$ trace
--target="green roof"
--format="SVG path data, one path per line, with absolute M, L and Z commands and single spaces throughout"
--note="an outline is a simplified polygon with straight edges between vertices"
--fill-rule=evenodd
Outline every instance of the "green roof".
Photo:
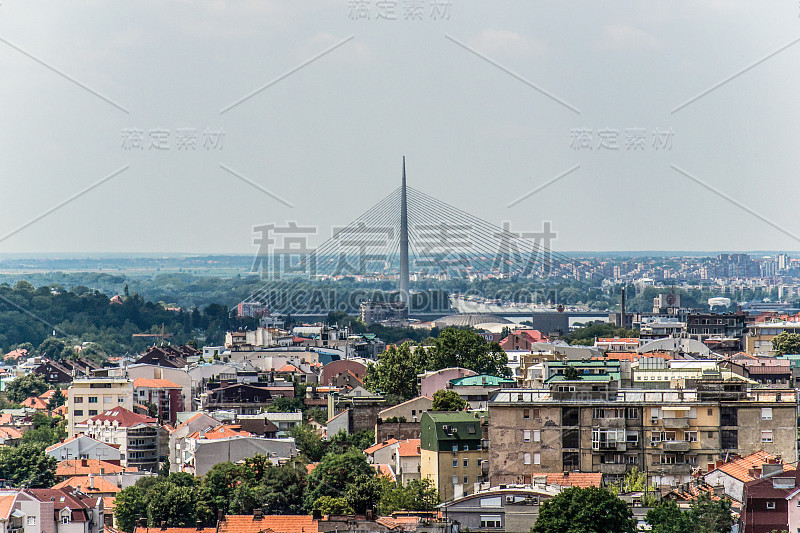
M 453 386 L 479 386 L 483 385 L 492 386 L 501 386 L 505 384 L 513 384 L 517 382 L 513 379 L 506 378 L 492 375 L 481 374 L 483 375 L 468 376 L 460 378 L 451 379 L 450 382 Z
M 427 411 L 422 414 L 421 425 L 421 445 L 423 449 L 437 451 L 451 449 L 453 444 L 467 444 L 470 449 L 477 449 L 482 438 L 483 430 L 481 426 L 481 417 L 488 420 L 488 411 L 473 411 L 445 412 Z

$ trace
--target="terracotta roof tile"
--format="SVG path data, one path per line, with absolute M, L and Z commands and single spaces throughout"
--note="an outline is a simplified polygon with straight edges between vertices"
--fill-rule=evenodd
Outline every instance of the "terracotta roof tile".
M 8 520 L 16 498 L 16 494 L 11 494 L 9 495 L 0 496 L 0 519 L 5 521 Z
M 134 388 L 181 388 L 181 386 L 169 380 L 165 379 L 136 378 L 133 383 Z
M 381 449 L 399 442 L 398 439 L 393 438 L 386 441 L 382 441 L 382 442 L 374 445 L 364 450 L 364 454 L 370 455 Z
M 60 489 L 68 487 L 79 489 L 86 494 L 90 495 L 98 493 L 118 493 L 121 489 L 114 484 L 99 476 L 95 476 L 92 480 L 89 476 L 73 476 L 53 486 L 54 489 Z M 94 486 L 93 490 L 91 487 L 92 483 Z
M 723 464 L 708 472 L 709 474 L 717 470 L 721 471 L 742 482 L 748 482 L 760 477 L 760 470 L 763 464 L 770 462 L 775 460 L 775 456 L 766 452 L 760 450 L 744 457 L 734 459 L 728 462 Z M 790 465 L 784 465 L 784 471 L 792 469 Z M 758 476 L 753 476 L 753 469 L 758 469 Z
M 117 473 L 125 471 L 130 472 L 136 472 L 139 470 L 135 467 L 124 467 L 109 462 L 96 459 L 70 459 L 59 462 L 56 469 L 56 476 L 62 477 L 85 476 L 89 474 L 106 474 Z
M 548 484 L 554 484 L 564 487 L 575 486 L 585 488 L 592 486 L 597 487 L 601 485 L 603 473 L 598 473 L 571 472 L 567 474 L 563 473 L 550 473 L 546 474 Z
M 421 439 L 409 439 L 404 441 L 400 441 L 398 447 L 398 455 L 401 457 L 406 457 L 421 456 L 421 451 L 420 447 L 421 445 Z
M 260 520 L 256 520 L 253 515 L 226 515 L 219 528 L 219 533 L 258 533 L 269 530 L 278 533 L 318 533 L 318 523 L 309 515 L 265 515 Z
M 120 427 L 130 427 L 142 424 L 157 424 L 157 419 L 135 413 L 123 407 L 115 407 L 88 419 L 88 421 L 96 422 L 103 422 L 107 421 L 112 423 L 116 421 Z

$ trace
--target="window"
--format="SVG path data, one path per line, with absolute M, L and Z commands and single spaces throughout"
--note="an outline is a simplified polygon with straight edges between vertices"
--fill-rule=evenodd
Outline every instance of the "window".
M 77 396 L 74 399 L 74 403 L 83 403 L 83 397 Z
M 458 477 L 459 476 L 456 475 L 452 476 L 452 484 L 455 485 L 453 486 L 458 485 Z
M 713 416 L 713 410 L 714 409 L 710 408 L 708 409 L 707 410 L 707 415 L 709 416 Z
M 498 515 L 481 515 L 480 520 L 480 528 L 501 528 L 501 517 Z
M 61 523 L 64 524 L 69 524 L 70 522 L 70 517 L 68 514 L 64 514 L 61 518 Z
M 540 465 L 541 463 L 541 457 L 540 453 L 537 452 L 533 454 L 533 464 L 536 465 Z
M 541 418 L 540 414 L 540 410 L 539 408 L 536 408 L 532 409 L 532 417 L 536 419 Z
M 466 474 L 463 478 L 463 482 L 464 484 L 468 484 L 469 482 L 469 476 L 467 475 Z
M 772 410 L 771 406 L 766 408 L 762 408 L 761 411 L 761 419 L 764 420 L 772 420 L 773 412 L 772 414 Z
M 468 458 L 464 458 L 463 461 L 463 465 L 465 468 L 469 466 L 469 460 Z
M 90 396 L 88 399 L 89 403 L 98 403 L 98 397 L 96 396 Z
M 89 410 L 88 413 L 89 416 L 96 416 L 98 413 L 98 411 L 96 410 Z
M 35 526 L 36 524 L 36 516 L 28 516 L 27 519 L 27 525 L 31 526 Z
M 712 431 L 708 432 L 707 437 L 710 439 L 714 438 L 714 432 L 710 432 Z
M 462 446 L 462 450 L 464 451 L 468 451 L 469 450 L 469 446 L 468 443 L 464 443 Z
M 769 510 L 774 510 L 776 507 L 776 502 L 774 501 L 767 501 L 766 504 L 766 509 Z
M 457 444 L 453 444 L 452 447 L 452 451 L 454 452 L 458 451 L 458 446 Z
M 540 430 L 533 430 L 533 441 L 536 442 L 540 442 L 541 440 L 541 434 Z
M 765 430 L 761 431 L 761 442 L 764 443 L 772 443 L 773 441 L 773 431 L 771 430 Z
M 523 409 L 523 419 L 530 419 L 530 409 L 526 409 Z
M 720 407 L 720 422 L 722 426 L 738 426 L 738 412 L 736 407 Z
M 118 403 L 124 403 L 124 397 L 118 397 Z
M 453 468 L 457 468 L 458 466 L 458 459 L 453 459 L 452 464 Z
M 531 430 L 523 430 L 523 442 L 531 442 Z
M 688 431 L 684 432 L 684 440 L 690 442 L 697 442 L 698 438 L 698 436 L 697 431 Z
M 531 454 L 529 453 L 524 453 L 524 459 L 523 464 L 528 465 L 532 464 L 531 463 Z
M 83 410 L 75 410 L 74 412 L 74 416 L 80 417 L 78 416 L 83 416 Z

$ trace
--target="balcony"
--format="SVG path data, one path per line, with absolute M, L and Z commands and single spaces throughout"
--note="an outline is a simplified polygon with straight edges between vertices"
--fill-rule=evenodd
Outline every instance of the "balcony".
M 691 443 L 687 441 L 663 441 L 663 450 L 666 452 L 685 452 L 689 451 L 691 447 Z
M 673 418 L 662 418 L 662 425 L 664 429 L 685 429 L 689 428 L 689 418 L 685 417 L 677 417 Z
M 606 428 L 621 429 L 625 428 L 625 419 L 620 417 L 613 417 L 609 418 L 604 418 L 596 419 L 598 427 L 602 428 Z
M 599 471 L 604 474 L 620 475 L 626 473 L 626 464 L 612 464 L 599 464 Z
M 652 466 L 651 473 L 658 473 L 664 475 L 687 475 L 691 473 L 692 466 L 686 462 L 682 464 L 657 464 Z

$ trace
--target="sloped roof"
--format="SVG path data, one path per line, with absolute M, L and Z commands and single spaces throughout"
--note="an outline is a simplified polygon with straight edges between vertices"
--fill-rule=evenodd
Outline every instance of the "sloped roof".
M 216 533 L 216 527 L 210 527 L 199 529 L 192 527 L 172 527 L 161 529 L 163 528 L 154 527 L 150 528 L 137 526 L 134 533 Z
M 549 484 L 554 484 L 564 487 L 575 486 L 583 488 L 591 487 L 592 486 L 597 487 L 601 486 L 603 473 L 570 472 L 568 473 L 550 473 L 546 474 L 547 482 Z
M 132 427 L 141 424 L 157 424 L 157 419 L 135 413 L 123 407 L 115 407 L 112 409 L 108 410 L 88 419 L 88 420 L 96 423 L 108 421 L 110 423 L 117 422 L 120 427 Z
M 387 464 L 373 464 L 371 465 L 376 471 L 379 477 L 386 477 L 393 481 L 396 481 L 396 477 L 391 465 Z
M 372 454 L 379 450 L 392 445 L 400 441 L 397 439 L 394 438 L 378 443 L 364 450 L 364 453 L 368 455 Z
M 4 439 L 18 439 L 22 438 L 22 432 L 14 428 L 10 427 L 0 427 L 0 437 Z
M 210 440 L 241 436 L 246 437 L 253 436 L 253 434 L 247 431 L 242 430 L 240 425 L 219 425 L 202 432 L 197 431 L 188 436 L 187 438 L 197 439 L 201 438 Z
M 12 494 L 0 496 L 0 520 L 8 520 L 15 501 L 17 495 L 16 494 Z
M 152 379 L 140 377 L 135 379 L 133 384 L 134 388 L 168 388 L 182 388 L 181 386 L 169 380 L 165 379 Z
M 95 476 L 91 478 L 88 476 L 73 476 L 53 486 L 54 489 L 61 489 L 69 487 L 79 489 L 86 494 L 105 493 L 118 493 L 121 489 L 101 476 Z M 90 488 L 93 483 L 94 488 Z
M 417 516 L 398 516 L 394 517 L 379 517 L 374 521 L 390 530 L 407 531 L 415 531 L 418 526 L 421 518 Z
M 137 472 L 138 468 L 129 466 L 124 468 L 120 465 L 96 459 L 70 459 L 59 462 L 56 468 L 56 476 L 63 477 L 82 476 L 90 474 L 106 474 L 117 473 L 125 471 L 130 472 Z
M 398 445 L 398 455 L 401 457 L 406 457 L 421 456 L 421 439 L 409 439 L 404 441 L 400 441 Z
M 762 450 L 760 450 L 746 456 L 734 459 L 715 468 L 709 471 L 708 474 L 716 471 L 720 471 L 742 482 L 748 482 L 758 478 L 750 474 L 753 469 L 760 469 L 762 465 L 775 460 L 775 456 Z M 786 471 L 788 465 L 784 465 L 784 471 Z
M 318 533 L 318 523 L 313 519 L 311 515 L 265 515 L 259 520 L 252 515 L 226 515 L 218 528 L 219 533 L 258 533 L 269 530 L 279 533 Z
M 38 397 L 32 396 L 22 401 L 20 405 L 31 408 L 37 410 L 46 410 L 48 406 L 47 407 L 47 403 Z

